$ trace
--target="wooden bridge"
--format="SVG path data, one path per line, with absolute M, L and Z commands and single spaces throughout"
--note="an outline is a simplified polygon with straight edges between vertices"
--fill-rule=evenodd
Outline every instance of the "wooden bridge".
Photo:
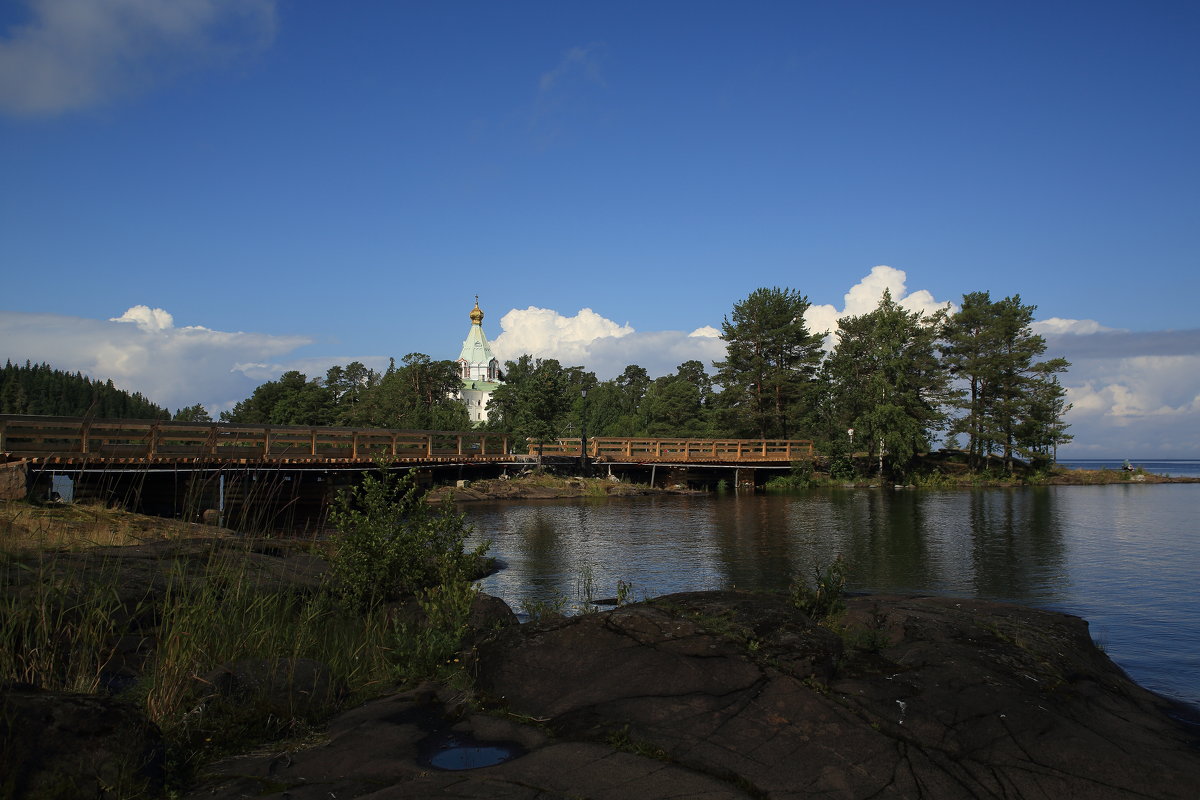
M 449 432 L 362 428 L 255 425 L 231 423 L 190 423 L 165 421 L 0 415 L 0 454 L 45 464 L 107 463 L 111 464 L 215 462 L 312 465 L 367 464 L 381 459 L 412 463 L 481 462 L 513 460 L 509 435 L 479 431 Z
M 541 445 L 521 440 L 519 448 L 511 435 L 484 431 L 424 431 L 366 428 L 288 426 L 10 415 L 0 415 L 0 456 L 47 466 L 174 464 L 213 463 L 311 466 L 364 465 L 383 460 L 404 464 L 524 463 L 539 454 L 550 458 L 581 457 L 580 439 L 561 439 Z M 811 440 L 776 440 L 588 437 L 587 454 L 592 462 L 651 464 L 787 464 L 814 456 Z
M 812 458 L 812 442 L 796 440 L 714 440 L 600 437 L 587 439 L 587 461 L 582 458 L 580 439 L 563 439 L 540 445 L 499 433 L 480 431 L 422 431 L 367 428 L 287 426 L 11 415 L 0 415 L 0 498 L 65 496 L 106 503 L 161 516 L 218 520 L 237 529 L 292 529 L 321 524 L 329 504 L 342 488 L 353 484 L 361 473 L 384 461 L 388 467 L 415 472 L 420 485 L 500 475 L 512 468 L 524 469 L 540 457 L 553 465 L 588 468 L 601 464 L 610 476 L 657 485 L 707 487 L 722 481 L 739 487 L 756 485 L 765 471 L 786 469 L 793 461 Z
M 587 455 L 593 461 L 601 463 L 605 462 L 678 464 L 787 464 L 799 460 L 811 460 L 814 454 L 812 442 L 808 440 L 766 440 L 730 439 L 708 440 L 672 438 L 589 437 L 587 441 Z M 543 445 L 543 454 L 577 456 L 582 452 L 580 439 L 561 439 L 554 443 Z M 536 452 L 537 445 L 530 445 L 530 453 Z

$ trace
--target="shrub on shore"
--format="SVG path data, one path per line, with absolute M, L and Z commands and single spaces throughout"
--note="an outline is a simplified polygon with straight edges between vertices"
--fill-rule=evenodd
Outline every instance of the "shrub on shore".
M 338 533 L 330 558 L 334 576 L 340 583 L 338 590 L 349 602 L 366 606 L 411 595 L 422 589 L 460 579 L 471 570 L 486 551 L 486 542 L 470 554 L 464 550 L 464 542 L 470 531 L 463 514 L 456 511 L 451 503 L 441 503 L 436 509 L 427 503 L 411 475 L 395 478 L 384 469 L 379 476 L 366 474 L 359 486 L 340 495 L 330 515 L 331 523 Z
M 256 743 L 299 734 L 346 702 L 357 702 L 401 684 L 453 671 L 476 590 L 469 571 L 482 552 L 463 552 L 467 525 L 450 507 L 432 511 L 407 482 L 375 477 L 342 501 L 337 518 L 344 540 L 332 544 L 326 581 L 309 587 L 269 581 L 249 572 L 247 553 L 256 551 L 254 540 L 225 538 L 204 557 L 191 548 L 140 577 L 146 584 L 134 590 L 118 556 L 88 558 L 56 549 L 30 550 L 28 540 L 0 554 L 0 683 L 26 684 L 49 690 L 91 693 L 112 691 L 141 707 L 165 735 L 169 772 L 176 786 L 184 785 L 199 765 L 220 755 L 240 751 Z M 298 664 L 317 664 L 332 690 L 301 708 L 282 708 L 272 695 L 291 680 L 249 682 L 234 696 L 213 685 L 211 675 L 236 664 L 255 664 L 286 673 Z

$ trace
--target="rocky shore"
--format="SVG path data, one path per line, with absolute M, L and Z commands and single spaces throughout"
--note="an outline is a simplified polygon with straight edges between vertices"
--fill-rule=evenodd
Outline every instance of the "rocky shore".
M 334 719 L 321 742 L 234 758 L 215 765 L 189 798 L 506 798 L 764 798 L 1193 797 L 1200 782 L 1200 754 L 1195 733 L 1168 716 L 1169 704 L 1134 684 L 1090 641 L 1085 621 L 1067 615 L 985 602 L 923 597 L 853 597 L 839 625 L 819 625 L 801 615 L 782 596 L 712 591 L 668 596 L 602 613 L 504 627 L 479 641 L 472 653 L 473 691 L 427 685 L 369 702 Z M 493 748 L 510 760 L 465 771 L 434 768 L 429 761 L 436 749 Z
M 882 595 L 847 597 L 845 610 L 830 619 L 808 618 L 783 594 L 704 592 L 665 596 L 601 612 L 524 624 L 497 598 L 478 597 L 461 662 L 465 670 L 451 683 L 401 687 L 316 723 L 316 733 L 211 763 L 182 795 L 190 800 L 361 798 L 760 798 L 1193 797 L 1200 782 L 1200 735 L 1169 702 L 1135 685 L 1089 638 L 1086 621 L 1065 614 L 974 600 Z M 14 797 L 72 797 L 54 787 L 84 787 L 90 797 L 155 796 L 164 763 L 160 735 L 122 695 L 58 693 L 11 685 L 0 690 L 0 765 Z M 288 591 L 303 590 L 321 579 L 322 561 L 299 549 L 193 541 L 71 555 L 122 562 L 123 584 L 132 595 L 159 590 L 169 563 L 213 564 L 213 547 L 225 558 L 245 558 L 254 581 Z M 305 698 L 330 691 L 320 665 L 296 660 L 287 682 L 272 688 L 280 708 L 303 708 Z M 261 664 L 217 665 L 205 679 L 225 693 L 262 678 Z M 115 781 L 134 763 L 150 794 L 130 795 Z M 137 672 L 143 643 L 131 642 L 114 677 Z M 73 563 L 70 575 L 87 576 L 88 565 Z

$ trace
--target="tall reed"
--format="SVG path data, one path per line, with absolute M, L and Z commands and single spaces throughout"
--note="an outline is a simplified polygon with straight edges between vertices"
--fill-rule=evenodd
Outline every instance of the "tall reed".
M 0 683 L 18 683 L 76 692 L 90 693 L 99 690 L 106 669 L 116 656 L 123 638 L 130 634 L 130 621 L 144 610 L 140 603 L 131 608 L 119 594 L 116 571 L 102 570 L 85 581 L 58 571 L 52 561 L 28 563 L 13 561 L 0 566 Z
M 28 542 L 8 551 L 0 541 L 0 683 L 22 683 L 52 690 L 92 693 L 114 688 L 113 670 L 136 673 L 136 683 L 119 682 L 127 698 L 139 703 L 164 732 L 176 776 L 187 777 L 197 765 L 214 756 L 299 732 L 348 701 L 359 701 L 404 683 L 453 671 L 476 590 L 463 569 L 469 558 L 461 549 L 465 532 L 454 527 L 457 518 L 445 511 L 433 518 L 416 515 L 429 525 L 433 545 L 420 550 L 429 583 L 405 599 L 364 582 L 360 593 L 348 593 L 332 574 L 320 585 L 296 586 L 253 570 L 255 544 L 249 539 L 214 539 L 205 558 L 194 547 L 172 561 L 139 560 L 137 583 L 145 589 L 131 589 L 129 562 L 81 553 L 29 549 Z M 278 706 L 278 694 L 290 692 L 292 671 L 302 661 L 318 664 L 332 689 L 313 703 L 301 697 L 303 709 Z M 275 685 L 247 686 L 235 697 L 225 696 L 210 678 L 226 667 L 249 661 L 280 671 Z M 356 522 L 369 526 L 371 513 L 395 510 L 369 506 L 357 508 Z M 406 509 L 419 508 L 406 496 Z

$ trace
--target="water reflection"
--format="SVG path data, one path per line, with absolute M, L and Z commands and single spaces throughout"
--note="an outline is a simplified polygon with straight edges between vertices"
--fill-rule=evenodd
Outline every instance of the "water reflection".
M 484 589 L 515 601 L 577 599 L 583 579 L 592 581 L 595 596 L 615 594 L 617 581 L 631 582 L 645 594 L 712 588 L 785 589 L 796 574 L 804 575 L 840 556 L 848 562 L 853 588 L 867 591 L 960 594 L 1046 605 L 1062 601 L 1068 583 L 1062 521 L 1049 489 L 960 492 L 824 491 L 795 495 L 741 495 L 725 497 L 670 497 L 526 504 L 474 504 L 467 509 L 479 535 L 492 539 L 492 552 L 510 565 L 508 569 L 489 579 Z
M 973 595 L 1048 606 L 1061 599 L 1066 575 L 1062 525 L 1056 516 L 1050 490 L 1046 488 L 982 490 L 971 493 L 970 528 L 974 580 L 970 588 Z
M 1193 586 L 1200 568 L 1200 535 L 1193 524 L 1200 488 L 1192 485 L 1148 486 L 1119 485 L 945 491 L 817 490 L 797 495 L 725 495 L 463 505 L 479 536 L 492 540 L 492 552 L 510 566 L 484 582 L 483 589 L 519 608 L 526 601 L 580 600 L 616 596 L 618 580 L 633 584 L 634 598 L 680 591 L 725 588 L 782 590 L 796 574 L 844 556 L 853 589 L 882 592 L 930 593 L 1004 600 L 1065 610 L 1087 618 L 1117 662 L 1154 689 L 1200 703 L 1200 620 L 1193 612 Z

